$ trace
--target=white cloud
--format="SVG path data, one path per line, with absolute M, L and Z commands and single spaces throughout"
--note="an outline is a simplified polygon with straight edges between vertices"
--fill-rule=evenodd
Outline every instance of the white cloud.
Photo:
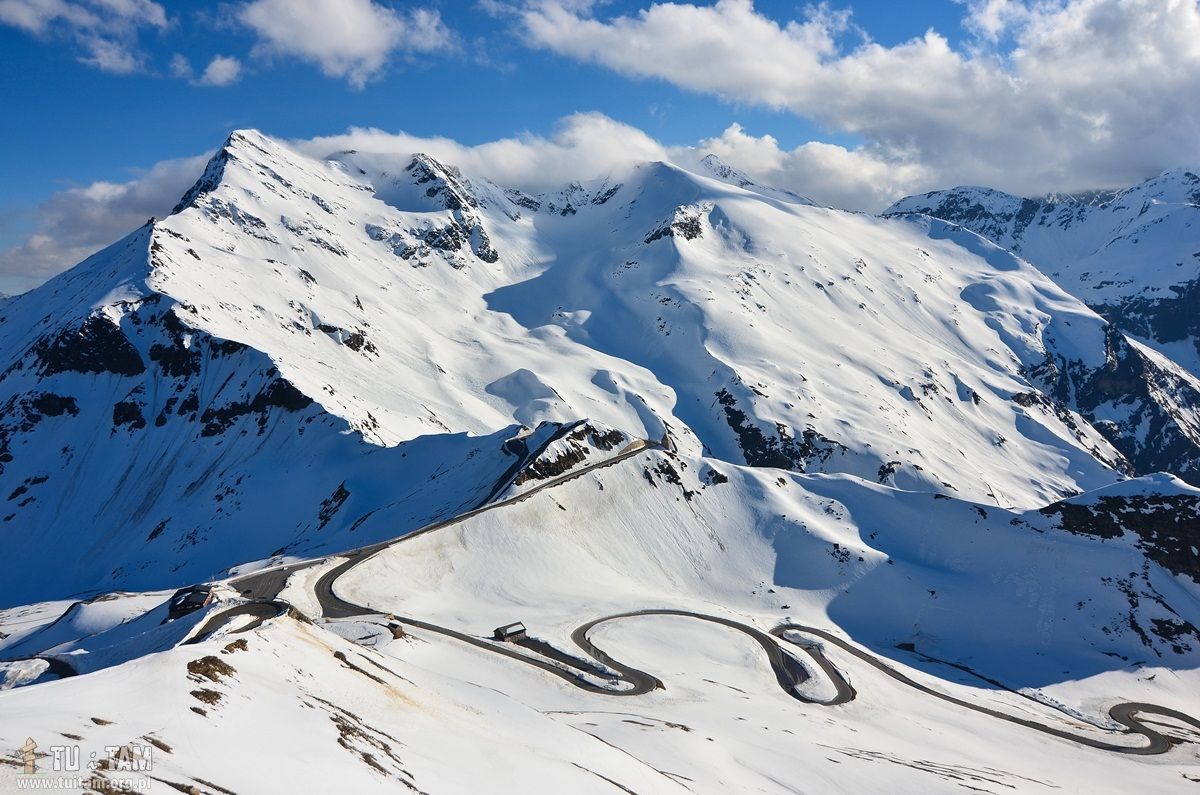
M 403 13 L 369 0 L 254 0 L 241 6 L 236 12 L 237 18 L 256 33 L 259 39 L 254 51 L 260 56 L 288 56 L 314 63 L 328 76 L 342 78 L 359 87 L 380 73 L 394 52 L 427 53 L 450 49 L 454 46 L 454 36 L 444 24 L 436 10 L 416 8 Z
M 936 30 L 889 48 L 869 41 L 848 49 L 841 41 L 847 20 L 822 8 L 803 19 L 781 23 L 759 12 L 750 0 L 719 0 L 714 4 L 658 3 L 632 16 L 596 17 L 605 6 L 555 0 L 530 0 L 521 8 L 521 23 L 530 43 L 578 60 L 596 63 L 630 76 L 656 79 L 732 101 L 785 109 L 832 129 L 860 135 L 867 143 L 853 154 L 868 161 L 923 172 L 939 183 L 978 182 L 1025 193 L 1130 183 L 1164 167 L 1200 160 L 1200 5 L 1194 0 L 968 0 L 967 25 L 980 37 L 960 51 Z M 988 45 L 1009 40 L 1003 54 Z
M 234 57 L 218 55 L 211 60 L 196 83 L 205 86 L 227 86 L 240 79 L 242 66 L 240 61 Z
M 82 187 L 71 188 L 58 193 L 33 211 L 33 232 L 24 243 L 0 250 L 0 291 L 11 293 L 31 288 L 137 228 L 149 217 L 165 215 L 202 172 L 209 155 L 160 162 L 134 180 L 124 183 L 98 182 Z
M 181 54 L 175 54 L 170 62 L 169 69 L 171 75 L 176 78 L 189 81 L 192 85 L 203 86 L 225 86 L 233 84 L 240 79 L 242 72 L 242 62 L 233 56 L 215 55 L 198 78 L 189 60 Z
M 528 134 L 470 146 L 442 137 L 426 138 L 400 133 L 394 134 L 376 129 L 353 128 L 344 134 L 291 142 L 293 146 L 313 156 L 322 157 L 339 150 L 354 149 L 375 153 L 405 155 L 422 152 L 459 167 L 467 174 L 491 179 L 501 185 L 535 191 L 559 186 L 569 181 L 595 177 L 635 162 L 670 159 L 670 150 L 642 131 L 598 113 L 578 113 L 561 120 L 552 135 L 546 137 Z
M 164 29 L 169 25 L 164 7 L 151 0 L 0 0 L 0 24 L 12 26 L 39 37 L 63 39 L 71 42 L 81 50 L 79 60 L 102 70 L 120 74 L 127 74 L 140 70 L 143 57 L 136 47 L 141 28 Z
M 967 28 L 989 42 L 994 42 L 998 40 L 1015 26 L 1028 21 L 1031 15 L 1030 9 L 1023 0 L 955 0 L 968 6 L 968 13 L 966 21 Z
M 698 157 L 710 152 L 765 184 L 794 191 L 827 205 L 849 209 L 879 211 L 903 196 L 938 186 L 927 169 L 917 164 L 885 160 L 864 149 L 853 150 L 837 145 L 819 142 L 809 142 L 790 150 L 781 148 L 776 139 L 769 135 L 758 137 L 748 134 L 739 124 L 733 124 L 719 136 L 702 141 L 691 149 Z M 691 163 L 683 152 L 675 151 L 672 159 L 685 165 Z
M 182 54 L 176 53 L 172 58 L 169 65 L 169 72 L 174 78 L 189 80 L 193 77 L 194 73 L 192 66 L 188 58 Z
M 561 120 L 551 136 L 526 135 L 468 146 L 447 138 L 426 138 L 372 129 L 352 129 L 344 134 L 290 142 L 297 148 L 317 158 L 346 149 L 403 155 L 423 151 L 472 175 L 488 178 L 502 185 L 536 192 L 616 172 L 638 162 L 662 160 L 695 170 L 704 156 L 710 152 L 765 184 L 788 189 L 825 204 L 852 209 L 879 210 L 906 194 L 935 187 L 927 170 L 918 165 L 885 161 L 865 151 L 854 151 L 835 145 L 811 142 L 790 150 L 781 147 L 773 136 L 755 137 L 735 123 L 717 137 L 700 140 L 695 145 L 671 146 L 659 142 L 641 130 L 598 113 L 576 113 Z
M 83 6 L 69 3 L 64 0 L 0 0 L 0 22 L 37 34 L 45 33 L 53 23 L 59 22 L 77 27 L 94 27 L 99 23 L 99 19 Z
M 166 27 L 168 23 L 166 12 L 161 5 L 151 0 L 88 0 L 102 14 L 113 15 L 123 19 L 138 20 L 145 24 L 161 29 Z
M 132 74 L 140 68 L 141 58 L 127 44 L 99 36 L 83 36 L 81 40 L 88 54 L 79 57 L 83 63 L 114 74 Z

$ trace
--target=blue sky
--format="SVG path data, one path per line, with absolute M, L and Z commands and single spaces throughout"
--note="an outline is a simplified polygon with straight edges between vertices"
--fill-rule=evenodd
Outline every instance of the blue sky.
M 547 132 L 558 119 L 573 112 L 596 110 L 645 130 L 670 143 L 684 143 L 719 133 L 733 121 L 794 146 L 811 139 L 852 141 L 796 115 L 685 92 L 661 80 L 631 80 L 600 68 L 522 46 L 519 31 L 507 20 L 493 18 L 469 1 L 433 3 L 447 25 L 463 39 L 461 52 L 395 59 L 382 74 L 359 89 L 308 64 L 280 57 L 260 62 L 245 57 L 256 41 L 253 33 L 221 22 L 218 2 L 162 2 L 173 22 L 169 30 L 142 35 L 137 43 L 146 56 L 145 71 L 130 75 L 107 72 L 80 62 L 72 44 L 52 36 L 35 37 L 13 26 L 0 26 L 0 98 L 6 111 L 0 118 L 0 169 L 5 187 L 1 208 L 36 201 L 67 185 L 126 178 L 133 169 L 212 148 L 229 130 L 247 126 L 290 138 L 334 133 L 352 126 L 371 126 L 423 135 L 445 135 L 466 143 L 478 143 L 524 131 Z M 896 43 L 935 27 L 953 37 L 961 33 L 962 7 L 951 0 L 861 0 L 850 5 L 857 21 L 882 43 Z M 170 76 L 170 61 L 177 52 L 200 65 L 219 53 L 246 59 L 244 77 L 227 87 L 199 86 Z M 781 0 L 759 0 L 758 10 L 785 20 L 800 15 L 803 4 Z M 604 8 L 607 13 L 638 10 L 639 2 L 620 2 Z
M 622 125 L 620 135 L 644 135 L 669 156 L 703 144 L 753 174 L 841 206 L 877 209 L 904 192 L 970 181 L 1026 192 L 1112 186 L 1195 159 L 1200 52 L 1188 40 L 1200 39 L 1200 11 L 1195 0 L 839 0 L 818 5 L 776 0 L 610 0 L 239 0 L 176 2 L 145 0 L 0 0 L 0 175 L 0 276 L 36 260 L 32 281 L 115 233 L 136 213 L 157 206 L 195 164 L 162 165 L 212 150 L 232 128 L 253 127 L 287 139 L 310 139 L 364 126 L 420 138 L 446 137 L 468 147 L 528 133 L 544 143 L 576 112 L 597 113 Z M 57 249 L 47 241 L 73 213 L 97 230 Z M 1114 53 L 1132 49 L 1155 57 L 1131 58 L 1116 75 L 1105 73 Z M 99 182 L 129 185 L 121 191 L 85 190 Z M 1163 81 L 1163 61 L 1180 69 Z

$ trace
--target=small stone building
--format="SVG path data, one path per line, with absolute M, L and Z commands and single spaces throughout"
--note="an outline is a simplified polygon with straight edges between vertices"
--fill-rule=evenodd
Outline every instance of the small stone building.
M 510 624 L 499 627 L 494 630 L 494 638 L 499 641 L 505 641 L 510 642 L 524 640 L 527 636 L 527 632 L 523 623 L 519 622 Z

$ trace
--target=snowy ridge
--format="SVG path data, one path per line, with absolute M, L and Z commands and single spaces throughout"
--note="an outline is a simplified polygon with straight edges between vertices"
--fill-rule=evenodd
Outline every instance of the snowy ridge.
M 817 206 L 815 202 L 808 198 L 792 192 L 764 185 L 754 180 L 742 171 L 723 162 L 717 155 L 709 153 L 700 160 L 700 167 L 707 173 L 722 181 L 769 197 L 806 205 Z
M 342 532 L 380 539 L 469 503 L 469 494 L 450 494 L 388 520 L 382 482 L 427 482 L 450 466 L 467 466 L 474 493 L 487 495 L 512 462 L 502 448 L 513 427 L 590 420 L 633 438 L 660 439 L 670 425 L 681 448 L 736 463 L 833 473 L 1000 504 L 1033 507 L 1134 474 L 1166 469 L 1193 479 L 1197 471 L 1196 386 L 1165 359 L 1150 360 L 1110 333 L 1102 320 L 1023 261 L 945 223 L 887 221 L 784 201 L 664 164 L 647 164 L 591 187 L 575 186 L 537 209 L 514 202 L 512 193 L 422 156 L 390 158 L 350 152 L 314 161 L 254 132 L 234 133 L 174 215 L 143 228 L 50 283 L 3 306 L 2 446 L 8 526 L 29 528 L 45 547 L 88 558 L 66 592 L 169 586 L 160 559 L 196 578 L 245 561 L 304 548 L 331 549 Z M 81 511 L 104 529 L 80 546 L 67 528 Z M 148 545 L 131 561 L 116 542 L 136 538 Z M 303 497 L 280 505 L 275 496 L 285 483 Z M 60 593 L 49 581 L 33 598 Z M 255 538 L 248 546 L 217 539 Z

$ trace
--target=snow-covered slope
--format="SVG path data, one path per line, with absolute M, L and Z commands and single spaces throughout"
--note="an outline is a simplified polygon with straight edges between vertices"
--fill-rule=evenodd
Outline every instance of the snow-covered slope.
M 1195 169 L 1171 169 L 1137 186 L 1119 192 L 1044 197 L 1036 199 L 1022 198 L 985 188 L 963 187 L 906 198 L 889 208 L 886 214 L 924 213 L 956 223 L 977 232 L 1035 264 L 1126 333 L 1140 338 L 1190 370 L 1200 376 L 1200 176 Z
M 837 211 L 759 184 L 710 157 L 697 173 L 655 162 L 536 196 L 474 178 L 426 156 L 341 152 L 315 160 L 253 131 L 234 133 L 176 209 L 36 290 L 0 305 L 0 525 L 8 532 L 0 607 L 0 747 L 58 735 L 99 747 L 151 743 L 157 779 L 183 791 L 371 790 L 483 791 L 522 775 L 530 791 L 793 791 L 814 780 L 819 791 L 950 791 L 954 788 L 1169 789 L 1200 778 L 1193 745 L 1200 657 L 1200 493 L 1183 481 L 1200 482 L 1200 381 L 1158 350 L 1127 337 L 1024 260 L 955 223 L 915 214 L 893 220 Z M 221 579 L 215 603 L 168 621 L 171 589 Z M 497 626 L 522 620 L 533 638 L 503 645 L 484 640 Z M 261 760 L 306 759 L 291 770 Z
M 4 305 L 0 327 L 0 441 L 6 528 L 29 539 L 15 554 L 24 563 L 3 587 L 8 603 L 121 587 L 163 587 L 267 555 L 334 548 L 389 537 L 486 496 L 514 462 L 505 445 L 521 426 L 592 420 L 633 437 L 658 439 L 670 428 L 683 449 L 741 463 L 812 472 L 844 472 L 875 481 L 1027 508 L 1134 474 L 1165 470 L 1197 479 L 1197 384 L 1168 361 L 1143 352 L 1027 264 L 971 234 L 939 221 L 889 221 L 822 208 L 658 163 L 538 198 L 472 179 L 423 155 L 399 159 L 349 151 L 314 161 L 254 132 L 234 133 L 169 218 L 149 224 L 66 274 Z M 49 578 L 32 564 L 54 554 L 63 563 Z M 423 498 L 404 501 L 386 486 L 397 482 Z

